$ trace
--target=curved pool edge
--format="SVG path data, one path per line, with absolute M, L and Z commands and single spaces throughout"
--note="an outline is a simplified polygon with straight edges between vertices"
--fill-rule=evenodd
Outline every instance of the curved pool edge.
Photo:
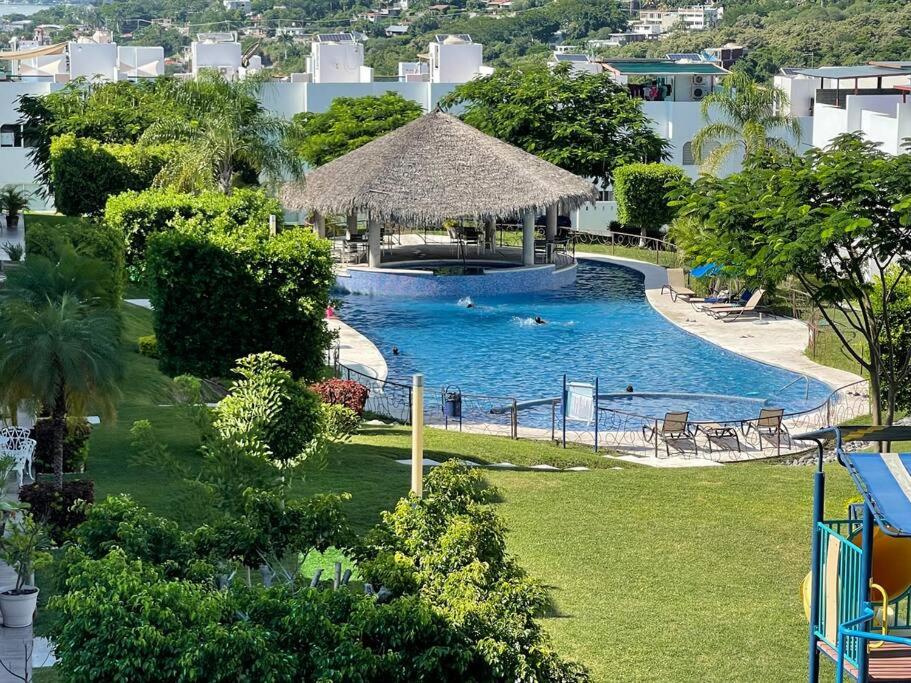
M 808 330 L 803 322 L 793 319 L 777 319 L 762 325 L 762 338 L 744 334 L 744 327 L 749 326 L 751 331 L 757 329 L 754 323 L 745 321 L 728 323 L 713 319 L 703 313 L 696 317 L 696 312 L 690 305 L 679 301 L 674 304 L 668 294 L 661 294 L 661 288 L 668 283 L 665 267 L 632 259 L 586 252 L 576 252 L 576 258 L 613 264 L 633 270 L 645 277 L 645 299 L 656 312 L 673 325 L 705 342 L 757 362 L 818 380 L 834 391 L 849 384 L 865 380 L 859 375 L 816 363 L 804 355 Z M 774 344 L 770 344 L 770 337 L 774 338 Z
M 331 318 L 327 320 L 327 325 L 330 331 L 337 331 L 339 336 L 339 362 L 347 367 L 381 381 L 387 379 L 388 373 L 388 366 L 383 355 L 372 341 L 363 334 L 338 318 Z

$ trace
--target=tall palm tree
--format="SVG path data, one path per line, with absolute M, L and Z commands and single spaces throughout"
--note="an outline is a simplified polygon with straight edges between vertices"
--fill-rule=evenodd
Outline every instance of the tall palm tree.
M 119 353 L 119 324 L 114 312 L 108 309 L 87 306 L 68 293 L 56 300 L 49 299 L 39 307 L 26 300 L 7 300 L 2 309 L 3 328 L 0 332 L 0 386 L 7 403 L 12 406 L 22 400 L 36 400 L 50 412 L 52 430 L 54 486 L 59 490 L 63 488 L 63 458 L 67 414 L 84 414 L 89 401 L 99 406 L 108 414 L 112 413 L 122 369 Z
M 161 120 L 149 127 L 142 136 L 141 142 L 183 142 L 182 150 L 160 171 L 155 183 L 187 191 L 215 187 L 225 193 L 230 193 L 238 172 L 245 167 L 274 180 L 286 174 L 296 177 L 302 173 L 301 161 L 286 142 L 290 126 L 288 122 L 265 111 L 254 96 L 262 86 L 262 80 L 253 78 L 230 82 L 215 74 L 182 84 L 174 97 L 192 116 Z
M 789 99 L 784 91 L 774 86 L 765 86 L 755 83 L 746 73 L 734 72 L 725 78 L 719 91 L 711 93 L 702 100 L 702 115 L 707 123 L 695 136 L 692 144 L 694 158 L 706 172 L 715 173 L 728 158 L 738 150 L 742 150 L 746 160 L 763 151 L 770 149 L 788 150 L 793 148 L 787 137 L 799 142 L 801 131 L 800 121 L 783 113 Z
M 18 268 L 9 271 L 6 284 L 0 291 L 0 301 L 24 301 L 35 307 L 39 307 L 50 301 L 58 301 L 67 293 L 83 304 L 94 307 L 106 305 L 113 286 L 111 269 L 103 261 L 78 254 L 71 245 L 62 243 L 55 246 L 57 257 L 53 260 L 41 256 L 31 255 Z

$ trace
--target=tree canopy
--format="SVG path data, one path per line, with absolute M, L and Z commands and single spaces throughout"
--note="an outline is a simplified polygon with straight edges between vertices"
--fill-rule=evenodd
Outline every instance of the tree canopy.
M 760 161 L 724 179 L 703 175 L 683 195 L 674 237 L 693 263 L 724 263 L 726 274 L 773 287 L 792 277 L 808 293 L 848 353 L 870 376 L 874 420 L 890 424 L 894 416 L 898 392 L 909 376 L 909 349 L 896 348 L 894 341 L 903 338 L 894 326 L 903 322 L 892 315 L 892 300 L 907 279 L 911 246 L 911 153 L 888 157 L 874 144 L 855 134 L 840 136 L 825 150 L 814 149 L 801 158 L 767 152 Z M 852 342 L 857 335 L 864 341 L 863 347 Z
M 463 120 L 484 132 L 521 148 L 576 174 L 609 183 L 614 170 L 621 165 L 636 162 L 658 162 L 667 157 L 667 142 L 654 131 L 639 105 L 624 89 L 605 74 L 573 74 L 565 65 L 552 70 L 545 66 L 529 65 L 520 68 L 498 69 L 495 73 L 458 86 L 443 102 L 444 107 L 464 106 Z
M 290 143 L 303 159 L 312 166 L 319 166 L 343 155 L 419 117 L 422 113 L 421 106 L 391 91 L 379 96 L 369 96 L 354 98 L 343 97 L 334 99 L 328 110 L 322 113 L 300 113 L 294 116 Z

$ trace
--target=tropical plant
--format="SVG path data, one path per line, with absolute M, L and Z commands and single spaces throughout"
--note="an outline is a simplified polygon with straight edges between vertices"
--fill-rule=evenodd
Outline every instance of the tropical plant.
M 101 406 L 108 415 L 113 414 L 113 402 L 122 373 L 119 351 L 120 324 L 113 311 L 80 302 L 76 295 L 69 293 L 37 305 L 28 295 L 6 298 L 2 307 L 3 328 L 0 332 L 0 385 L 6 405 L 15 405 L 22 401 L 36 401 L 49 412 L 53 426 L 53 467 L 55 488 L 63 490 L 64 446 L 67 414 L 83 414 L 88 403 Z
M 799 120 L 786 114 L 788 99 L 786 93 L 778 87 L 758 84 L 743 72 L 734 72 L 724 79 L 720 90 L 709 94 L 702 100 L 701 109 L 706 125 L 697 133 L 692 142 L 694 159 L 709 173 L 717 173 L 724 162 L 739 150 L 743 153 L 745 161 L 753 159 L 766 150 L 791 151 L 800 142 L 801 126 Z
M 288 173 L 296 177 L 303 172 L 298 156 L 285 144 L 290 125 L 285 120 L 270 114 L 256 100 L 263 81 L 253 78 L 229 82 L 217 74 L 187 85 L 174 96 L 193 114 L 189 118 L 169 117 L 153 123 L 142 136 L 141 143 L 184 142 L 182 149 L 161 170 L 155 180 L 156 185 L 186 191 L 215 188 L 226 194 L 232 193 L 237 176 L 247 172 L 254 183 L 260 174 L 273 181 Z
M 7 212 L 7 228 L 13 228 L 17 226 L 20 213 L 28 207 L 31 194 L 15 184 L 8 184 L 0 188 L 0 210 Z
M 9 273 L 5 287 L 0 292 L 0 301 L 23 301 L 36 308 L 51 302 L 58 302 L 66 295 L 72 296 L 78 303 L 93 307 L 109 307 L 106 293 L 111 284 L 111 272 L 108 265 L 97 259 L 79 255 L 69 243 L 61 242 L 57 248 L 58 257 L 54 260 L 40 255 L 32 255 L 18 268 Z
M 17 573 L 15 587 L 8 592 L 18 594 L 26 590 L 34 593 L 34 589 L 25 588 L 31 581 L 34 571 L 49 565 L 53 558 L 47 550 L 50 544 L 45 529 L 28 512 L 22 512 L 6 524 L 6 532 L 0 539 L 0 558 Z
M 0 247 L 7 255 L 10 261 L 15 262 L 20 262 L 24 253 L 24 246 L 20 243 L 4 242 Z

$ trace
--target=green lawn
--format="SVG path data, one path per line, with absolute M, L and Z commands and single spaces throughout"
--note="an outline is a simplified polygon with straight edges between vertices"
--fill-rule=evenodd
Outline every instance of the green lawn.
M 591 472 L 487 471 L 487 479 L 501 491 L 497 507 L 511 529 L 507 541 L 526 569 L 552 589 L 553 608 L 544 621 L 560 652 L 589 666 L 596 681 L 798 681 L 805 677 L 806 625 L 796 590 L 807 568 L 812 469 L 761 464 L 662 471 L 601 460 L 583 449 L 565 451 L 551 445 L 427 429 L 425 456 L 439 460 L 454 456 L 484 462 L 587 464 Z M 195 458 L 193 427 L 168 406 L 167 380 L 158 372 L 155 362 L 136 353 L 135 337 L 150 332 L 151 314 L 145 310 L 126 305 L 124 344 L 127 378 L 117 421 L 99 426 L 93 433 L 87 475 L 95 480 L 98 497 L 126 491 L 159 514 L 181 517 L 172 502 L 176 483 L 169 474 L 129 465 L 129 427 L 135 419 L 151 419 L 161 440 L 189 462 Z M 393 462 L 410 456 L 410 432 L 406 427 L 369 427 L 331 457 L 325 469 L 309 473 L 299 492 L 350 491 L 349 514 L 358 530 L 365 530 L 409 488 L 409 468 Z M 852 496 L 853 487 L 838 469 L 833 467 L 828 499 L 835 505 Z M 36 680 L 50 681 L 53 671 Z

